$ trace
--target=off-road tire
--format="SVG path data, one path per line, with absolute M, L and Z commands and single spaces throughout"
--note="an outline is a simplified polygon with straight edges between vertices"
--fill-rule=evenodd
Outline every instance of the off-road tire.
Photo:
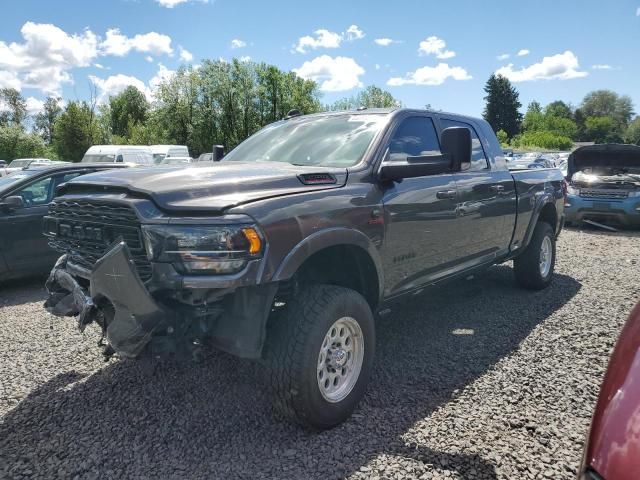
M 516 281 L 521 287 L 534 290 L 540 290 L 546 288 L 551 282 L 553 277 L 556 257 L 556 242 L 553 229 L 549 223 L 540 220 L 536 225 L 530 242 L 523 253 L 514 259 L 514 270 Z M 543 240 L 548 237 L 551 243 L 551 265 L 546 275 L 541 274 L 540 261 Z
M 274 398 L 274 406 L 282 415 L 306 428 L 314 430 L 324 430 L 334 427 L 347 419 L 363 396 L 371 373 L 375 346 L 375 328 L 373 315 L 367 301 L 358 293 L 350 289 L 331 285 L 313 284 L 303 287 L 295 297 L 288 301 L 283 313 L 270 320 L 265 356 Z M 334 403 L 326 400 L 322 394 L 317 380 L 319 355 L 325 336 L 334 322 L 346 316 L 355 319 L 361 329 L 364 347 L 362 366 L 356 382 L 349 394 L 342 400 Z

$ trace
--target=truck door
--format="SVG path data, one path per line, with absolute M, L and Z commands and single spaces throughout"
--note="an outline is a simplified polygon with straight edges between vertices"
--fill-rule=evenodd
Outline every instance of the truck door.
M 472 141 L 472 164 L 462 171 L 454 173 L 458 194 L 456 207 L 459 219 L 455 239 L 456 247 L 464 268 L 467 264 L 482 263 L 494 256 L 505 252 L 510 242 L 510 234 L 505 233 L 504 222 L 515 208 L 514 190 L 512 177 L 508 171 L 492 169 L 481 140 L 475 127 L 471 124 L 454 119 L 440 118 L 442 130 L 449 127 L 464 127 L 470 129 Z
M 384 186 L 383 199 L 386 229 L 382 255 L 385 272 L 385 296 L 394 295 L 416 288 L 436 277 L 454 261 L 455 255 L 451 240 L 455 229 L 456 186 L 453 174 L 439 174 L 422 177 L 404 179 L 400 182 L 389 183 Z M 407 157 L 440 152 L 438 137 L 432 119 L 427 116 L 411 116 L 401 120 L 391 137 L 384 162 L 407 162 Z

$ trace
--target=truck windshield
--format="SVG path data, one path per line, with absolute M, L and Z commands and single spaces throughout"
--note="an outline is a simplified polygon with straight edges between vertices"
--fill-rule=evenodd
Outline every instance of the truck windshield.
M 82 163 L 110 163 L 115 162 L 115 154 L 85 154 L 82 159 Z
M 387 118 L 385 114 L 343 114 L 333 115 L 295 118 L 268 126 L 247 139 L 228 154 L 222 161 L 236 161 L 247 162 L 270 161 L 283 162 L 296 165 L 349 167 L 359 163 L 375 135 L 381 129 Z

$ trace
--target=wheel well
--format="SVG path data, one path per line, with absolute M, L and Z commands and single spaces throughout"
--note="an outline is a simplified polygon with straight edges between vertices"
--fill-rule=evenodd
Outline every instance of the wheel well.
M 550 203 L 546 203 L 543 207 L 539 215 L 538 221 L 542 221 L 548 223 L 552 228 L 555 231 L 557 223 L 557 213 L 554 205 Z
M 326 248 L 317 252 L 308 258 L 300 267 L 296 273 L 296 280 L 301 283 L 319 283 L 335 285 L 355 290 L 365 298 L 374 311 L 379 301 L 379 286 L 377 270 L 373 261 L 367 252 L 360 247 L 349 245 L 340 245 Z

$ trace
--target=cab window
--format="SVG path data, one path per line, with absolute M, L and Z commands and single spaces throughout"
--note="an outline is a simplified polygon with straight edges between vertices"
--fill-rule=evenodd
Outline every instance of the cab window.
M 463 127 L 469 129 L 471 133 L 472 147 L 472 159 L 470 168 L 465 170 L 481 170 L 488 169 L 489 167 L 488 161 L 478 135 L 473 126 L 469 124 L 455 120 L 445 119 L 441 119 L 442 128 L 457 127 Z
M 424 155 L 436 154 L 440 154 L 440 147 L 433 121 L 427 117 L 416 117 L 408 117 L 402 121 L 394 133 L 389 144 L 389 156 L 387 160 L 391 162 L 400 161 L 407 161 L 407 157 L 412 157 Z
M 48 204 L 51 200 L 52 194 L 52 177 L 46 177 L 28 185 L 17 192 L 14 195 L 22 197 L 25 207 L 30 207 Z

